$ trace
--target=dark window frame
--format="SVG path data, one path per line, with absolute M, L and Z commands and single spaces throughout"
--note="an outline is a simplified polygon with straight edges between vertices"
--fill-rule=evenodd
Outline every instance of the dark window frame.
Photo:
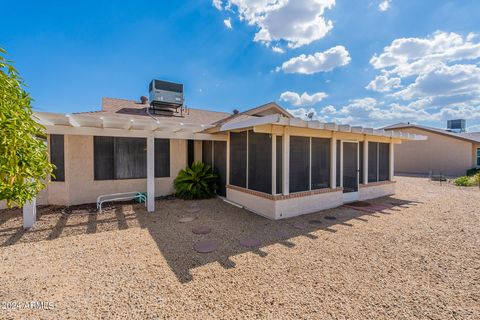
M 390 148 L 389 143 L 375 142 L 368 141 L 368 183 L 372 183 L 390 180 Z
M 137 179 L 147 179 L 147 174 L 146 169 L 147 165 L 146 146 L 147 142 L 147 138 L 118 137 L 103 136 L 93 136 L 94 180 L 95 181 L 128 180 Z M 128 159 L 140 158 L 140 162 L 144 163 L 145 175 L 141 174 L 133 177 L 119 177 L 118 167 L 119 163 L 118 153 L 124 142 L 126 145 L 128 140 L 133 141 L 132 139 L 144 139 L 144 146 L 135 146 L 137 147 L 141 147 L 145 153 L 141 155 L 136 154 L 130 155 Z M 154 177 L 157 178 L 171 177 L 171 164 L 170 139 L 159 139 L 155 138 L 154 143 Z M 165 164 L 164 168 L 159 170 L 159 163 L 160 159 L 157 155 L 157 146 L 162 142 L 165 144 L 167 152 L 164 160 Z M 99 157 L 106 158 L 104 165 L 99 165 Z M 139 171 L 143 171 L 142 167 Z M 109 155 L 106 153 L 112 153 Z
M 50 162 L 56 166 L 56 169 L 53 170 L 51 178 L 51 181 L 56 182 L 65 182 L 65 142 L 64 135 L 56 134 L 50 134 L 50 149 L 49 147 Z

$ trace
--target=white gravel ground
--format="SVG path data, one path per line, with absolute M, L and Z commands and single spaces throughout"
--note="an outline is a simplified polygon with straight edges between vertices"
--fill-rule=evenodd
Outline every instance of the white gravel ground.
M 141 205 L 119 205 L 99 216 L 81 208 L 62 214 L 62 208 L 45 208 L 40 211 L 39 221 L 32 230 L 25 232 L 21 230 L 21 216 L 19 210 L 6 210 L 0 213 L 0 318 L 13 319 L 37 318 L 48 319 L 124 318 L 133 319 L 168 318 L 200 319 L 213 318 L 324 319 L 480 319 L 480 190 L 430 182 L 425 179 L 398 177 L 397 194 L 393 197 L 378 199 L 378 203 L 395 203 L 395 208 L 372 214 L 346 208 L 334 209 L 283 221 L 270 221 L 216 199 L 198 201 L 199 212 L 190 213 L 191 203 L 178 200 L 158 201 L 156 213 L 148 215 Z M 192 248 L 199 240 L 214 240 L 218 250 L 208 254 L 196 253 Z M 260 240 L 261 246 L 253 249 L 239 245 L 239 241 L 248 237 Z M 33 301 L 47 302 L 48 311 L 31 308 L 24 303 Z M 208 225 L 212 232 L 204 235 L 192 234 L 191 228 Z M 192 215 L 197 218 L 191 222 L 179 223 L 179 218 Z M 292 224 L 302 222 L 307 229 L 294 228 Z M 310 224 L 309 220 L 320 220 L 322 224 Z M 335 216 L 337 220 L 326 220 L 324 216 Z

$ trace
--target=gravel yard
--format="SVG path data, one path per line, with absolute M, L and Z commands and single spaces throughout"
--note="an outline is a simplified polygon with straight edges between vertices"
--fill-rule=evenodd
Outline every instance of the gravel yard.
M 39 210 L 39 221 L 33 229 L 25 232 L 21 227 L 20 210 L 5 210 L 0 213 L 0 318 L 127 318 L 131 319 L 166 318 L 192 318 L 347 319 L 480 319 L 480 190 L 476 188 L 461 188 L 420 178 L 398 177 L 397 194 L 392 197 L 378 199 L 372 202 L 394 206 L 380 212 L 370 213 L 344 207 L 280 221 L 271 221 L 217 199 L 192 202 L 177 200 L 157 201 L 157 213 L 147 214 L 143 206 L 136 204 L 117 205 L 101 214 L 92 214 L 86 207 L 66 209 L 47 207 Z M 210 253 L 196 253 L 193 246 L 204 239 L 216 244 L 216 250 Z M 51 302 L 49 310 L 26 308 L 11 308 L 29 301 Z

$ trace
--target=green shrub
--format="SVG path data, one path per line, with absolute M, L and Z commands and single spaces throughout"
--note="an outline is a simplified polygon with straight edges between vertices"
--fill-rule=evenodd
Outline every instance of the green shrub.
M 218 175 L 214 173 L 211 167 L 201 162 L 194 162 L 191 166 L 181 170 L 174 181 L 174 185 L 176 192 L 176 196 L 180 198 L 189 200 L 192 199 L 200 199 L 213 197 L 215 195 L 216 183 Z
M 460 186 L 473 186 L 475 185 L 475 181 L 473 177 L 463 176 L 461 177 L 459 177 L 454 180 L 455 185 Z
M 480 172 L 479 172 L 474 176 L 474 180 L 475 184 L 479 186 L 480 188 Z
M 466 171 L 466 176 L 474 176 L 479 173 L 480 173 L 480 169 L 478 168 L 473 168 Z

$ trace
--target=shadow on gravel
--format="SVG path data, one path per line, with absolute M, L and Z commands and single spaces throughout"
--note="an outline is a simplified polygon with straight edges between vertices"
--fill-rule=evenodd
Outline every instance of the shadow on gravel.
M 290 239 L 301 236 L 315 241 L 318 237 L 312 233 L 318 230 L 335 233 L 340 226 L 352 228 L 354 225 L 348 222 L 354 220 L 368 223 L 368 217 L 380 218 L 384 214 L 395 214 L 403 208 L 415 206 L 416 202 L 386 197 L 370 201 L 378 210 L 369 211 L 345 206 L 284 220 L 272 221 L 250 212 L 230 205 L 219 199 L 196 201 L 196 205 L 192 206 L 192 201 L 172 200 L 156 201 L 156 213 L 148 214 L 143 206 L 138 204 L 118 204 L 101 214 L 96 214 L 89 206 L 64 208 L 49 207 L 39 208 L 37 225 L 29 231 L 24 231 L 21 227 L 21 215 L 19 210 L 12 210 L 0 215 L 0 245 L 4 247 L 20 242 L 33 242 L 77 235 L 93 234 L 107 231 L 124 230 L 131 228 L 143 228 L 148 230 L 172 271 L 180 282 L 185 283 L 192 280 L 191 270 L 210 263 L 216 262 L 226 269 L 235 268 L 235 264 L 230 257 L 249 252 L 264 258 L 269 254 L 261 249 L 276 243 L 290 249 L 296 246 Z M 213 241 L 217 248 L 211 253 L 198 253 L 192 248 L 196 243 L 203 240 Z M 240 244 L 240 239 L 251 238 L 261 241 L 258 247 L 245 247 Z M 192 233 L 192 228 L 203 226 L 211 228 L 211 233 L 198 235 Z M 179 219 L 186 216 L 195 218 L 192 222 L 180 223 Z M 10 219 L 17 219 L 16 227 L 5 227 Z

